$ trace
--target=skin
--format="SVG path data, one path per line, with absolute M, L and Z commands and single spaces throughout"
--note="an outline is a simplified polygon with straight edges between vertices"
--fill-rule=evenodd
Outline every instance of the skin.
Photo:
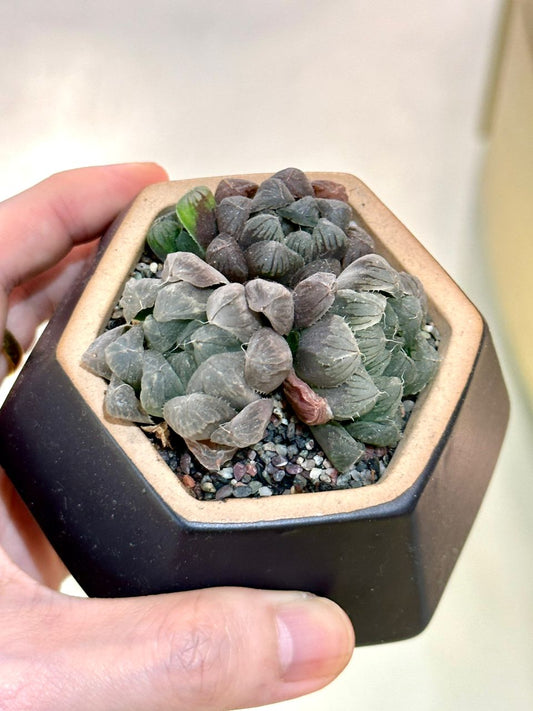
M 325 686 L 340 673 L 350 659 L 354 644 L 353 628 L 344 612 L 331 601 L 303 593 L 221 588 L 139 598 L 110 600 L 72 598 L 56 591 L 67 572 L 5 476 L 0 469 L 0 709 L 4 711 L 122 711 L 225 710 L 261 705 L 299 696 Z M 168 179 L 164 170 L 154 164 L 130 164 L 73 170 L 54 175 L 38 185 L 0 204 L 0 331 L 7 327 L 25 348 L 30 347 L 37 326 L 50 315 L 95 250 L 95 240 L 118 213 L 146 185 Z M 6 374 L 6 363 L 0 357 L 0 379 Z

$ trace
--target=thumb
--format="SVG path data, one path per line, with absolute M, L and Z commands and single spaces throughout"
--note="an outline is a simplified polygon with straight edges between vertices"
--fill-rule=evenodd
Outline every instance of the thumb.
M 35 654 L 32 659 L 33 669 L 43 666 L 47 673 L 40 679 L 33 677 L 36 695 L 31 707 L 37 711 L 53 708 L 57 711 L 98 709 L 102 711 L 219 711 L 268 704 L 308 693 L 324 686 L 340 673 L 350 659 L 354 643 L 353 630 L 345 613 L 329 600 L 298 592 L 278 592 L 232 588 L 215 588 L 206 590 L 120 600 L 83 600 L 56 596 L 64 614 L 55 615 L 54 624 L 47 627 L 45 641 L 40 637 L 42 653 L 39 666 L 35 668 Z M 43 696 L 43 679 L 48 690 Z

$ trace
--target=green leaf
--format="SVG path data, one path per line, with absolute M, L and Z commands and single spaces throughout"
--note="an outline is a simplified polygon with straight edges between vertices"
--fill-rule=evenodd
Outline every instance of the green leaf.
M 331 463 L 338 471 L 343 472 L 348 470 L 361 458 L 365 451 L 365 447 L 358 441 L 354 439 L 344 427 L 337 423 L 325 423 L 327 424 L 312 426 L 310 428 L 314 437 Z
M 215 211 L 216 206 L 215 199 L 211 191 L 206 186 L 199 186 L 186 193 L 178 202 L 176 206 L 176 213 L 180 221 L 187 232 L 195 241 L 205 249 L 213 238 L 216 236 L 217 230 Z
M 167 254 L 177 251 L 177 243 L 179 235 L 182 230 L 182 226 L 174 212 L 159 215 L 153 222 L 148 232 L 146 239 L 147 244 L 158 259 L 162 261 L 166 258 Z

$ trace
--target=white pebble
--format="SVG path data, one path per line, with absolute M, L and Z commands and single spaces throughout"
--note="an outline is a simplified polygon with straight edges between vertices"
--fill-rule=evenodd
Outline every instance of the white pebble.
M 315 444 L 314 440 L 310 439 L 305 445 L 305 448 L 309 451 L 315 448 Z
M 323 473 L 323 470 L 322 470 L 318 468 L 312 468 L 310 471 L 310 479 L 314 481 L 319 479 Z

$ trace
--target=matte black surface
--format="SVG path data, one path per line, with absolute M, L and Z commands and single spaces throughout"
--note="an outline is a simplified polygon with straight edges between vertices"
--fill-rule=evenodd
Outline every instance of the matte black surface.
M 415 635 L 424 628 L 434 611 L 468 533 L 493 470 L 503 435 L 502 426 L 490 421 L 492 406 L 500 421 L 509 403 L 487 328 L 484 334 L 474 371 L 429 466 L 408 492 L 389 504 L 348 514 L 253 524 L 192 524 L 179 518 L 154 491 L 81 398 L 55 358 L 55 347 L 83 284 L 60 309 L 41 338 L 0 413 L 0 461 L 54 547 L 89 596 L 125 596 L 226 585 L 309 590 L 332 598 L 348 612 L 357 630 L 358 645 L 397 640 Z M 482 402 L 485 420 L 480 423 L 479 410 Z

